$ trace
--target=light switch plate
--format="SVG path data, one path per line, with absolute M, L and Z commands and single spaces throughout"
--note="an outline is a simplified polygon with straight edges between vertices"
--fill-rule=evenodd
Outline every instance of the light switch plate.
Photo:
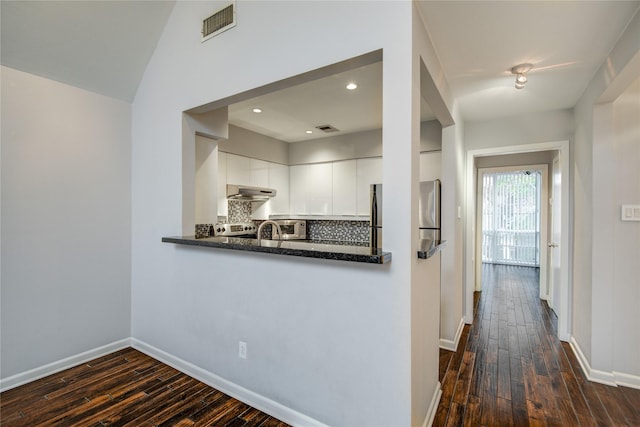
M 621 221 L 640 221 L 640 205 L 621 205 Z

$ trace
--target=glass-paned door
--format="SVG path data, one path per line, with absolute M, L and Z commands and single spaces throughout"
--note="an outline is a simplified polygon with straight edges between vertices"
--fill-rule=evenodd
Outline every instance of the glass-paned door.
M 482 252 L 482 261 L 488 263 L 531 266 L 539 266 L 540 256 L 540 221 L 541 171 L 522 170 L 522 171 L 483 173 Z

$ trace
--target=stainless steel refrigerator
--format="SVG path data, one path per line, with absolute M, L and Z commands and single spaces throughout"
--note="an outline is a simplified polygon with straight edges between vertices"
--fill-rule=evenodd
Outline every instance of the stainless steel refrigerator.
M 419 193 L 419 214 L 418 218 L 420 238 L 435 241 L 441 240 L 441 183 L 439 179 L 432 181 L 428 181 L 420 182 Z
M 370 197 L 370 244 L 371 248 L 382 248 L 382 184 L 371 184 Z

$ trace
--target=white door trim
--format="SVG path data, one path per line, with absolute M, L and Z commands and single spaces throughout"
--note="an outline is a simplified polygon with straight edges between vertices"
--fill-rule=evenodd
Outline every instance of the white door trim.
M 562 210 L 561 231 L 562 235 L 560 244 L 561 258 L 561 279 L 558 305 L 558 337 L 565 342 L 570 340 L 572 302 L 570 298 L 571 293 L 570 272 L 570 246 L 571 238 L 569 225 L 570 211 L 569 192 L 570 176 L 570 148 L 569 141 L 551 141 L 553 142 L 535 143 L 531 144 L 470 150 L 466 154 L 466 169 L 465 202 L 467 209 L 465 221 L 465 240 L 464 244 L 465 258 L 465 268 L 464 299 L 463 303 L 465 320 L 466 323 L 473 323 L 473 292 L 475 288 L 475 251 L 476 191 L 477 169 L 475 165 L 475 158 L 485 156 L 543 151 L 558 150 L 560 155 L 560 165 L 562 176 L 561 191 L 562 195 L 561 206 Z

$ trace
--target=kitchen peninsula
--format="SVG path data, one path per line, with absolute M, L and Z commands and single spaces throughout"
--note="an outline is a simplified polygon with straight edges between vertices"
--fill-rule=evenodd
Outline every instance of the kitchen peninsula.
M 245 238 L 223 237 L 212 237 L 195 239 L 195 236 L 185 236 L 181 237 L 163 237 L 162 241 L 168 243 L 243 251 L 258 252 L 290 256 L 305 257 L 375 264 L 383 264 L 391 262 L 391 253 L 366 246 L 360 246 L 352 244 L 341 244 L 337 242 L 295 241 L 261 240 Z

